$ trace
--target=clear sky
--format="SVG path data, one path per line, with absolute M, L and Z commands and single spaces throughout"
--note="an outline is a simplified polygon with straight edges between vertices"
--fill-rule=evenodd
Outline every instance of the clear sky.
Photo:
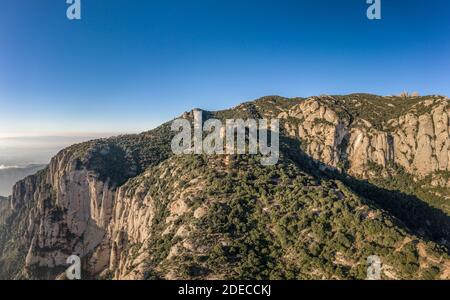
M 98 132 L 130 132 L 148 129 L 195 107 L 212 110 L 224 108 L 265 95 L 300 96 L 365 92 L 387 95 L 404 91 L 450 95 L 450 0 L 382 0 L 382 21 L 369 21 L 366 17 L 366 0 L 95 0 L 82 0 L 82 21 L 69 21 L 66 17 L 66 0 L 0 0 L 0 136 Z

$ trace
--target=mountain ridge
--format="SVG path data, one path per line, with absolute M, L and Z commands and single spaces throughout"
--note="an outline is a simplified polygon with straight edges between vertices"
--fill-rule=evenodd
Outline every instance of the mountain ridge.
M 324 96 L 292 99 L 270 96 L 241 104 L 230 110 L 205 113 L 209 118 L 281 118 L 281 163 L 272 170 L 274 177 L 267 177 L 251 156 L 176 157 L 171 154 L 170 143 L 174 133 L 170 131 L 170 121 L 151 131 L 81 143 L 62 150 L 46 169 L 16 184 L 11 201 L 11 214 L 0 232 L 0 278 L 56 278 L 64 270 L 66 256 L 77 253 L 83 258 L 85 272 L 94 278 L 134 279 L 157 278 L 312 278 L 364 278 L 364 257 L 378 252 L 386 261 L 385 278 L 448 278 L 448 198 L 448 180 L 449 163 L 441 153 L 449 152 L 449 99 L 442 96 L 408 97 L 383 97 L 365 94 L 354 94 L 342 96 Z M 378 192 L 383 191 L 397 200 L 386 204 L 371 198 L 364 185 L 356 180 L 363 181 Z M 420 183 L 427 189 L 409 191 L 403 196 L 394 191 L 402 181 Z M 412 204 L 406 196 L 416 196 L 418 205 L 426 205 L 424 217 L 406 205 Z M 204 179 L 191 165 L 196 165 L 205 174 L 214 173 L 217 166 L 224 172 Z M 311 237 L 300 242 L 293 240 L 301 231 Z M 392 187 L 380 182 L 380 178 L 396 178 Z M 205 245 L 218 244 L 223 246 L 216 249 L 204 249 Z M 221 271 L 216 265 L 222 260 L 228 267 Z M 387 240 L 375 234 L 377 230 L 392 238 Z M 199 227 L 203 233 L 212 231 L 201 240 L 198 235 Z M 245 193 L 236 182 L 247 182 Z M 274 227 L 267 235 L 263 227 Z M 191 118 L 192 112 L 186 112 L 182 117 Z M 414 227 L 416 220 L 424 221 Z M 203 222 L 217 219 L 216 223 Z M 230 272 L 234 267 L 240 272 Z

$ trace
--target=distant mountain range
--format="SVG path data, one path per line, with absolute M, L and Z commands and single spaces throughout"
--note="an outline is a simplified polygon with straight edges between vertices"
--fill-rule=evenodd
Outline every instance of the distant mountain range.
M 43 169 L 46 166 L 43 164 L 32 164 L 24 167 L 12 166 L 6 166 L 0 165 L 0 196 L 7 196 L 11 195 L 13 185 L 17 182 L 21 180 L 30 175 L 34 174 L 38 171 Z

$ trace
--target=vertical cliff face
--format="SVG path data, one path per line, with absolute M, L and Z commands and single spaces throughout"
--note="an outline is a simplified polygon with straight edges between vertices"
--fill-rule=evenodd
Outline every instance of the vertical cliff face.
M 395 265 L 395 258 L 390 261 L 392 278 L 413 278 L 424 275 L 427 268 L 439 266 L 441 272 L 437 276 L 446 277 L 449 267 L 443 251 L 434 252 L 418 238 L 408 235 L 397 222 L 376 207 L 369 208 L 356 194 L 325 180 L 321 185 L 304 174 L 311 171 L 294 162 L 296 156 L 305 153 L 324 170 L 337 170 L 358 179 L 392 176 L 396 181 L 400 173 L 394 166 L 401 167 L 411 178 L 410 183 L 433 189 L 433 195 L 440 199 L 439 208 L 446 212 L 450 193 L 450 103 L 448 98 L 431 96 L 422 98 L 381 97 L 366 95 L 351 95 L 335 97 L 326 96 L 290 100 L 270 97 L 226 111 L 215 113 L 217 117 L 238 116 L 279 117 L 284 127 L 283 135 L 300 143 L 300 148 L 293 148 L 282 154 L 281 166 L 269 172 L 248 161 L 237 163 L 233 157 L 208 159 L 201 162 L 172 157 L 170 150 L 171 133 L 167 126 L 143 134 L 95 141 L 69 147 L 54 157 L 46 169 L 17 183 L 10 199 L 0 199 L 0 278 L 56 278 L 66 269 L 66 258 L 74 253 L 82 257 L 84 275 L 94 278 L 134 279 L 153 278 L 225 278 L 235 276 L 244 278 L 249 266 L 221 257 L 226 254 L 241 259 L 254 254 L 229 254 L 242 246 L 233 244 L 225 232 L 238 228 L 235 239 L 246 242 L 250 248 L 270 244 L 270 251 L 284 257 L 282 263 L 273 257 L 273 266 L 299 268 L 291 264 L 288 254 L 317 256 L 332 264 L 315 275 L 313 270 L 301 274 L 307 278 L 343 278 L 355 276 L 359 262 L 350 260 L 350 252 L 365 253 L 362 249 L 353 249 L 351 241 L 357 240 L 366 247 L 366 241 L 374 240 L 391 250 L 407 244 L 415 255 L 420 272 L 403 274 L 403 267 Z M 227 262 L 224 266 L 229 269 L 242 268 L 242 273 L 222 271 L 207 259 L 212 253 Z M 294 247 L 285 236 L 298 235 L 296 228 L 308 236 Z M 245 211 L 252 211 L 253 224 L 234 224 Z M 396 236 L 389 242 L 374 234 L 374 227 Z M 425 251 L 434 257 L 441 252 L 440 263 L 425 260 Z M 348 269 L 346 275 L 329 272 L 336 266 Z M 324 249 L 338 247 L 341 251 L 324 254 L 315 248 Z M 254 224 L 266 229 L 255 228 L 251 235 L 255 240 L 247 241 L 248 232 Z M 260 252 L 261 261 L 272 258 L 267 252 Z M 242 197 L 254 206 L 240 206 Z M 289 220 L 305 220 L 289 227 Z M 270 271 L 284 278 L 288 274 L 279 274 L 275 269 Z M 243 186 L 251 195 L 246 198 Z M 330 223 L 313 224 L 330 219 Z M 333 228 L 341 223 L 345 229 Z M 345 200 L 345 206 L 334 203 Z M 223 249 L 214 248 L 215 244 L 222 245 Z
M 109 260 L 105 275 L 115 279 L 143 279 L 145 275 L 145 263 L 149 256 L 148 242 L 152 237 L 152 226 L 156 211 L 155 202 L 147 187 L 141 184 L 133 188 L 130 187 L 131 183 L 120 188 L 117 195 L 116 203 L 108 232 L 108 237 L 105 241 L 107 245 Z
M 450 100 L 441 100 L 436 101 L 430 100 L 424 101 L 414 106 L 407 114 L 389 122 L 390 126 L 393 130 L 395 153 L 396 162 L 403 166 L 410 172 L 425 176 L 437 171 L 450 171 L 450 124 L 449 120 L 450 112 Z
M 302 140 L 305 146 L 305 151 L 313 158 L 330 167 L 341 168 L 346 164 L 348 173 L 365 178 L 370 177 L 369 166 L 372 163 L 384 168 L 394 163 L 398 164 L 415 176 L 422 177 L 441 171 L 446 172 L 450 171 L 450 100 L 442 97 L 420 101 L 413 105 L 407 111 L 400 111 L 397 117 L 381 122 L 380 126 L 375 127 L 370 121 L 349 112 L 347 103 L 338 102 L 332 97 L 314 97 L 304 101 L 278 116 L 286 120 L 285 126 L 289 134 Z M 396 105 L 390 104 L 394 110 Z M 364 105 L 357 103 L 352 106 Z M 352 102 L 351 96 L 348 101 Z
M 52 159 L 47 169 L 35 176 L 31 176 L 20 182 L 15 186 L 11 202 L 12 213 L 18 216 L 24 212 L 28 215 L 26 220 L 15 219 L 14 223 L 20 222 L 24 223 L 22 235 L 26 238 L 27 250 L 23 276 L 27 277 L 52 276 L 65 266 L 67 257 L 74 253 L 84 257 L 92 254 L 104 238 L 111 215 L 115 193 L 108 180 L 105 182 L 101 181 L 95 173 L 79 166 L 79 161 L 70 150 L 65 150 Z M 93 272 L 104 267 L 101 262 L 93 261 L 91 267 Z
M 285 124 L 288 133 L 292 136 L 301 139 L 303 142 L 305 151 L 314 159 L 321 162 L 327 166 L 336 167 L 343 161 L 343 144 L 349 133 L 350 116 L 344 112 L 339 116 L 337 111 L 334 110 L 324 101 L 319 98 L 311 98 L 296 105 L 286 112 L 281 113 L 279 117 L 287 120 Z

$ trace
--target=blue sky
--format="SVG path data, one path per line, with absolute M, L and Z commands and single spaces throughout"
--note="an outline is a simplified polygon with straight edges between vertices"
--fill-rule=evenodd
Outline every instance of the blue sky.
M 415 90 L 423 94 L 450 94 L 450 2 L 446 0 L 382 0 L 382 21 L 369 21 L 366 17 L 366 0 L 147 0 L 82 0 L 82 21 L 69 21 L 66 17 L 66 0 L 0 0 L 0 136 L 98 132 L 134 132 L 148 129 L 195 107 L 213 110 L 225 108 L 265 95 L 300 96 L 367 92 L 386 95 Z

